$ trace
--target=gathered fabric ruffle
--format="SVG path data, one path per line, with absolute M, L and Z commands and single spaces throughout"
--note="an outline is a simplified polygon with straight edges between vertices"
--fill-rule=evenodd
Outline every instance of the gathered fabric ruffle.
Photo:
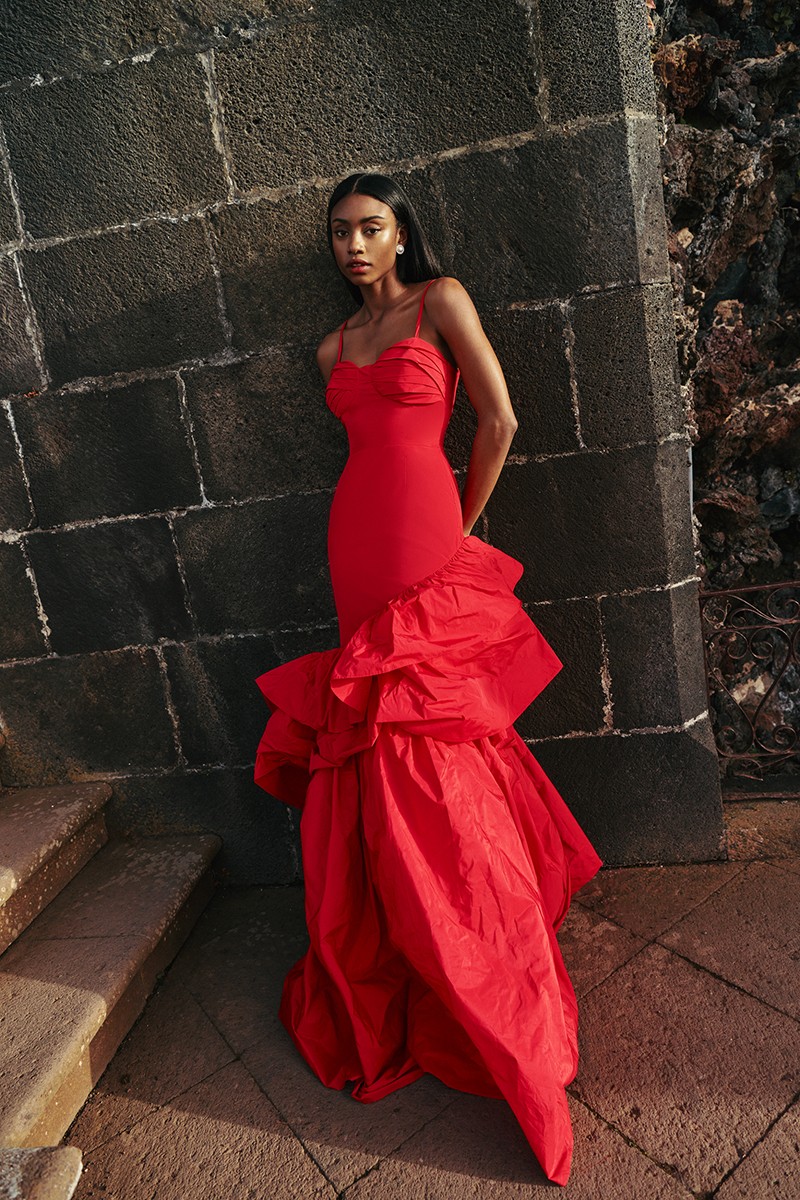
M 301 656 L 260 676 L 257 682 L 272 711 L 257 750 L 255 779 L 268 793 L 299 809 L 310 948 L 286 976 L 279 1014 L 300 1052 L 325 1085 L 339 1089 L 352 1082 L 354 1098 L 370 1103 L 430 1071 L 452 1088 L 508 1100 L 548 1178 L 563 1184 L 569 1175 L 572 1135 L 565 1091 L 577 1068 L 577 1007 L 555 936 L 574 892 L 594 875 L 602 863 L 572 814 L 512 724 L 563 666 L 512 590 L 523 572 L 519 561 L 469 535 L 451 559 L 429 577 L 406 589 L 360 626 L 344 646 Z

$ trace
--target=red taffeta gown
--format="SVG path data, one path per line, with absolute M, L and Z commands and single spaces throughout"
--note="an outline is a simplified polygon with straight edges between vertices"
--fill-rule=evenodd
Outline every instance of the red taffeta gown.
M 328 406 L 346 425 L 351 451 L 333 497 L 329 526 L 329 561 L 340 628 L 340 647 L 303 656 L 262 674 L 257 681 L 272 711 L 257 751 L 255 780 L 275 797 L 302 810 L 300 823 L 309 949 L 286 976 L 279 1014 L 302 1056 L 325 1085 L 339 1090 L 352 1081 L 355 1099 L 373 1102 L 429 1072 L 454 1089 L 508 1100 L 548 1178 L 564 1184 L 571 1168 L 572 1134 L 565 1089 L 578 1068 L 576 1000 L 554 936 L 574 893 L 597 872 L 601 860 L 512 724 L 563 665 L 513 594 L 522 564 L 474 536 L 464 537 L 458 488 L 442 446 L 459 373 L 419 332 L 424 290 L 414 335 L 398 342 L 365 367 L 342 358 L 342 340 L 326 394 Z

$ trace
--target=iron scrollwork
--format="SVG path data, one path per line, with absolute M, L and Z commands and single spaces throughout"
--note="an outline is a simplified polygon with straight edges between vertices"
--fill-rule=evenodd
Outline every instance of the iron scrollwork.
M 723 787 L 733 788 L 744 782 L 776 783 L 776 776 L 786 777 L 800 792 L 800 579 L 771 585 L 758 585 L 699 593 L 710 712 L 720 761 Z

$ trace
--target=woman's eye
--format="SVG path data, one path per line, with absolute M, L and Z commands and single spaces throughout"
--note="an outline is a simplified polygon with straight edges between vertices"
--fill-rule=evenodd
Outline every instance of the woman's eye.
M 368 229 L 367 228 L 366 232 L 372 234 L 381 233 L 380 228 L 374 227 L 372 227 Z

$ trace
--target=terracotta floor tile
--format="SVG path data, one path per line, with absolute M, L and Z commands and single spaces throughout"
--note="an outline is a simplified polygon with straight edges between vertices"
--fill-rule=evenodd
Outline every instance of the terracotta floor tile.
M 662 943 L 792 1016 L 800 1018 L 800 878 L 779 863 L 753 862 L 743 872 L 689 914 L 659 939 Z
M 689 1189 L 711 1191 L 754 1144 L 795 1095 L 800 1084 L 800 1025 L 656 944 L 646 948 L 585 997 L 581 1007 L 580 1064 L 573 1092 L 656 1160 L 674 1167 Z
M 616 922 L 635 934 L 647 940 L 656 937 L 743 869 L 743 864 L 722 863 L 688 866 L 625 868 L 603 870 L 579 892 L 576 898 L 579 903 Z

